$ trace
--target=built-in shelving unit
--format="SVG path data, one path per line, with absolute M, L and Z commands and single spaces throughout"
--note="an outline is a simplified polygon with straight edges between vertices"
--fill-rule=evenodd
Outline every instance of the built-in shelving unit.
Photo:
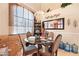
M 35 36 L 37 41 L 39 41 L 41 34 L 41 22 L 37 22 L 35 19 L 34 26 L 34 36 Z

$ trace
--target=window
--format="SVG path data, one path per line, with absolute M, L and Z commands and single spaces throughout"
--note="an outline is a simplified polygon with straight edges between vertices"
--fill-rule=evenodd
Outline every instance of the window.
M 11 15 L 12 19 L 10 20 L 12 20 L 12 24 L 10 26 L 10 31 L 11 29 L 10 34 L 16 34 L 27 33 L 29 30 L 29 32 L 33 32 L 34 28 L 33 30 L 34 24 L 34 16 L 32 12 L 27 9 L 25 9 L 25 8 L 15 4 L 11 5 Z
M 60 19 L 55 19 L 42 22 L 44 23 L 44 28 L 48 30 L 55 29 L 56 30 L 60 30 L 64 29 L 64 18 L 58 18 Z

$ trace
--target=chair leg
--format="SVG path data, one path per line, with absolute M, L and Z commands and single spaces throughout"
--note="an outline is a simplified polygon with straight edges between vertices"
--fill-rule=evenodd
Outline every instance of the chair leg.
M 26 54 L 24 50 L 23 51 L 23 56 L 26 56 Z
M 54 56 L 54 52 L 53 53 L 52 51 L 51 56 Z
M 57 56 L 58 50 L 56 50 L 55 55 L 56 56 Z
M 24 52 L 23 55 L 24 56 L 26 56 Z

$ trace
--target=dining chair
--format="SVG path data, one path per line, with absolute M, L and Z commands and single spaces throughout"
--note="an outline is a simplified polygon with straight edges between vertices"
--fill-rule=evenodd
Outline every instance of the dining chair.
M 34 45 L 26 46 L 26 42 L 22 39 L 21 38 L 20 34 L 18 34 L 18 35 L 20 39 L 21 44 L 23 49 L 23 56 L 25 56 L 31 54 L 32 54 L 38 51 L 38 48 Z
M 27 32 L 26 35 L 27 38 L 31 36 L 31 33 L 29 32 Z
M 8 42 L 9 40 L 8 45 L 8 49 L 9 51 L 8 50 L 9 56 L 13 56 L 18 55 L 18 54 L 21 50 L 21 46 L 18 35 L 16 34 L 12 34 L 7 37 L 9 37 Z
M 54 38 L 54 33 L 53 32 L 49 32 L 48 34 L 48 38 L 53 40 Z
M 57 56 L 57 54 L 60 42 L 62 38 L 62 35 L 61 34 L 57 35 L 57 36 L 55 40 L 52 44 L 51 49 L 52 47 L 51 52 L 50 54 L 48 51 L 44 52 L 39 51 L 40 56 Z
M 46 31 L 44 33 L 45 40 L 46 39 L 48 38 L 48 33 L 50 32 Z

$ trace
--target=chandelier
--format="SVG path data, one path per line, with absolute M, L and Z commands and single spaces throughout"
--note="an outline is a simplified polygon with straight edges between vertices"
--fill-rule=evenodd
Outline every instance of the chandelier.
M 41 3 L 40 5 L 40 10 L 39 10 L 34 13 L 35 19 L 36 17 L 37 22 L 40 22 L 44 14 L 45 14 L 41 8 Z
M 43 11 L 37 11 L 37 13 L 36 11 L 34 15 L 38 23 L 39 22 L 42 20 L 44 13 Z

